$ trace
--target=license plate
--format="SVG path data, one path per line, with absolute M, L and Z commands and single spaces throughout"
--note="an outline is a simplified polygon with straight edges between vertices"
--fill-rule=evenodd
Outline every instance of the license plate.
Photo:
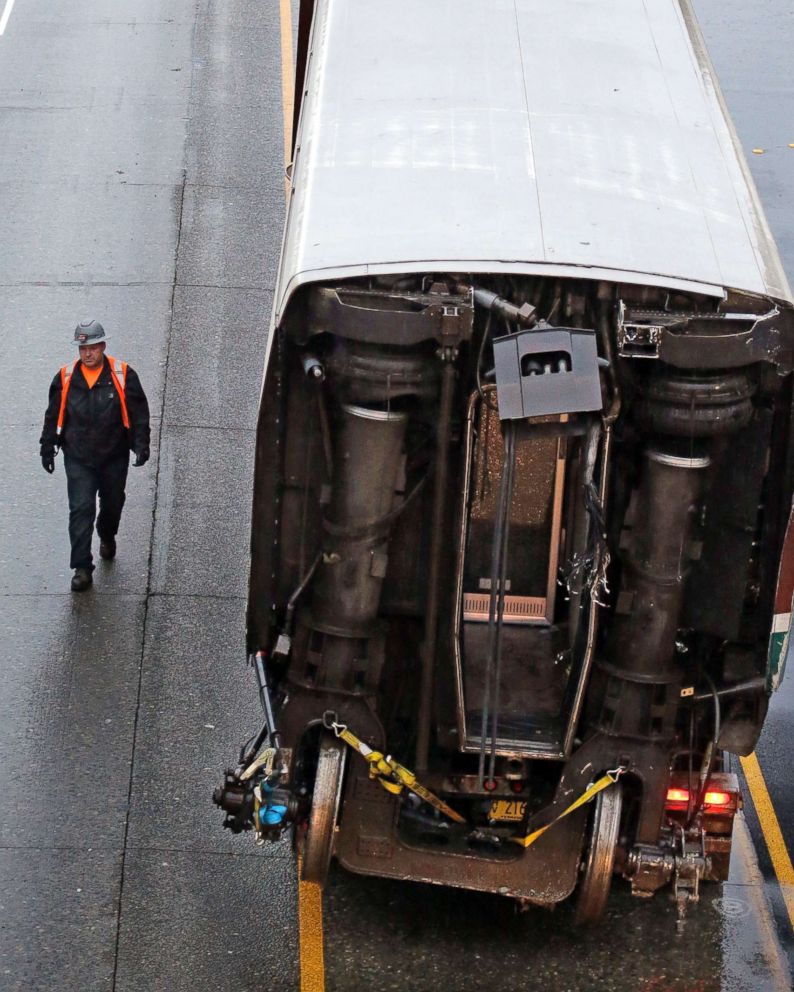
M 506 821 L 510 822 L 521 821 L 524 817 L 526 809 L 526 801 L 504 800 L 501 799 L 492 801 L 489 813 L 489 819 L 497 821 Z

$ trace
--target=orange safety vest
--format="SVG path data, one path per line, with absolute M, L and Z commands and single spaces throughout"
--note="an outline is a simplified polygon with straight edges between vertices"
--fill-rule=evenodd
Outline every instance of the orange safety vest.
M 109 366 L 111 377 L 118 393 L 121 405 L 122 423 L 126 429 L 130 429 L 130 424 L 126 402 L 125 389 L 128 364 L 107 354 L 106 356 Z M 56 432 L 59 437 L 62 433 L 65 417 L 67 399 L 73 373 L 78 360 L 75 360 L 61 368 L 60 372 L 62 393 Z

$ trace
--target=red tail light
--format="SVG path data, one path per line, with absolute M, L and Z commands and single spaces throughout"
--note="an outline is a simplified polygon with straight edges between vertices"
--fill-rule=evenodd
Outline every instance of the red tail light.
M 706 806 L 727 806 L 731 804 L 733 800 L 733 796 L 729 793 L 724 791 L 707 791 L 704 800 Z
M 703 801 L 705 812 L 715 814 L 733 815 L 741 806 L 738 782 L 733 775 L 718 773 L 709 781 Z M 676 773 L 666 795 L 666 808 L 671 811 L 686 811 L 690 803 L 690 791 L 686 784 L 686 777 Z M 698 799 L 698 791 L 696 786 L 691 795 L 693 801 Z

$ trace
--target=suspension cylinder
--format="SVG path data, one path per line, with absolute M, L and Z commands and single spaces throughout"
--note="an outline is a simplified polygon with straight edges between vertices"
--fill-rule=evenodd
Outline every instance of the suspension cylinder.
M 335 476 L 331 502 L 325 524 L 324 558 L 317 578 L 313 603 L 313 616 L 316 623 L 352 636 L 366 636 L 377 612 L 387 560 L 388 522 L 384 522 L 392 507 L 408 414 L 344 405 L 340 412 L 334 458 Z
M 334 475 L 331 500 L 324 523 L 323 556 L 315 577 L 310 614 L 302 616 L 296 640 L 297 655 L 311 661 L 317 686 L 353 691 L 368 682 L 372 646 L 380 634 L 377 616 L 388 559 L 388 539 L 392 521 L 390 517 L 408 417 L 407 413 L 342 403 L 335 418 Z
M 696 514 L 702 499 L 706 472 L 710 462 L 708 455 L 681 456 L 673 446 L 650 445 L 644 452 L 643 474 L 636 495 L 636 512 L 631 531 L 630 546 L 624 557 L 620 596 L 607 640 L 605 656 L 598 661 L 591 694 L 590 720 L 601 732 L 649 740 L 666 740 L 673 736 L 681 678 L 676 652 L 676 641 L 690 561 L 690 551 Z

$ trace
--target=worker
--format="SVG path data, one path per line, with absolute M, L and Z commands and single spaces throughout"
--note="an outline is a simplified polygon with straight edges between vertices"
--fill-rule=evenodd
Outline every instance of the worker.
M 134 467 L 144 466 L 150 456 L 150 432 L 148 403 L 138 376 L 127 363 L 105 354 L 107 338 L 102 324 L 94 319 L 79 324 L 73 332 L 80 358 L 63 367 L 52 380 L 40 443 L 41 466 L 49 473 L 53 473 L 57 451 L 63 450 L 69 506 L 69 533 L 71 545 L 72 591 L 83 592 L 92 585 L 94 565 L 91 546 L 95 519 L 101 559 L 112 560 L 116 554 L 116 539 L 125 498 L 125 487 L 131 450 L 135 456 Z M 99 515 L 96 519 L 97 494 L 99 498 Z

